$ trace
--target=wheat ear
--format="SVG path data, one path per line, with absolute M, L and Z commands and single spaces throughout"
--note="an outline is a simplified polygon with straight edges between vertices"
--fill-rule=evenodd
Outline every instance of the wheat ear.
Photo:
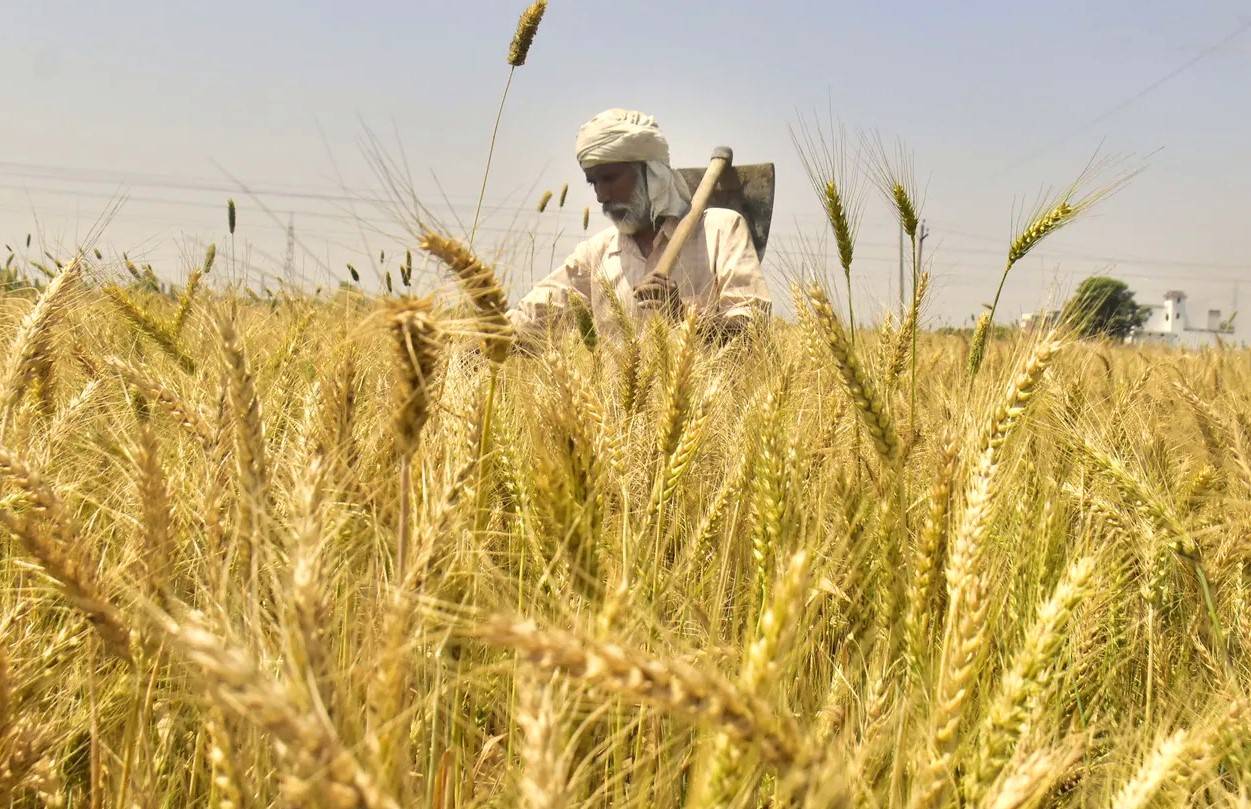
M 536 0 L 524 10 L 519 19 L 516 31 L 508 49 L 507 62 L 511 67 L 518 67 L 524 65 L 543 16 L 547 7 L 547 0 Z
M 156 434 L 149 423 L 141 422 L 138 429 L 138 437 L 134 460 L 137 492 L 142 522 L 145 582 L 155 594 L 162 595 L 166 592 L 172 572 L 173 557 L 172 518 L 171 499 L 161 462 Z
M 1108 804 L 1110 809 L 1137 809 L 1148 806 L 1161 786 L 1167 781 L 1177 776 L 1188 746 L 1188 733 L 1183 729 L 1159 740 L 1133 775 L 1122 787 Z
M 1038 700 L 1077 606 L 1089 592 L 1094 570 L 1094 558 L 1084 556 L 1070 566 L 1050 597 L 1041 607 L 1010 667 L 1003 676 L 991 701 L 980 735 L 976 758 L 966 781 L 966 795 L 973 800 L 980 799 L 997 778 L 1011 757 L 1013 746 L 1024 736 L 1040 709 Z
M 51 280 L 40 295 L 37 301 L 18 326 L 10 343 L 2 371 L 3 418 L 0 424 L 0 437 L 4 434 L 15 410 L 33 377 L 35 367 L 45 361 L 51 349 L 50 337 L 52 330 L 69 309 L 69 301 L 79 284 L 81 275 L 80 264 L 76 261 Z
M 295 772 L 283 785 L 286 798 L 298 804 L 310 802 L 315 794 L 331 805 L 372 809 L 398 809 L 397 803 L 377 789 L 373 778 L 343 744 L 323 717 L 299 709 L 288 689 L 261 670 L 246 650 L 230 645 L 209 629 L 201 617 L 189 611 L 179 619 L 159 615 L 151 622 L 163 632 L 185 659 L 202 673 L 209 691 L 222 707 L 255 724 L 270 735 L 294 766 Z
M 996 408 L 979 442 L 977 460 L 965 499 L 965 507 L 954 539 L 946 571 L 948 605 L 940 673 L 936 691 L 930 740 L 930 758 L 914 782 L 910 805 L 912 809 L 940 805 L 947 790 L 954 765 L 960 725 L 986 648 L 988 590 L 984 559 L 1002 447 L 1018 423 L 1060 344 L 1049 338 L 1040 343 L 1009 386 L 1003 402 Z
M 1220 777 L 1217 768 L 1226 756 L 1236 757 L 1251 728 L 1251 700 L 1242 694 L 1236 692 L 1226 698 L 1216 698 L 1213 711 L 1208 712 L 1210 720 L 1192 729 L 1186 756 L 1185 777 L 1191 790 L 1202 788 L 1203 778 Z
M 1174 510 L 1157 495 L 1150 486 L 1129 470 L 1121 460 L 1093 444 L 1087 437 L 1083 436 L 1078 447 L 1113 484 L 1124 498 L 1147 515 L 1158 529 L 1169 535 L 1168 548 L 1191 564 L 1199 583 L 1205 609 L 1206 620 L 1211 642 L 1227 668 L 1230 664 L 1229 651 L 1225 644 L 1223 628 L 1210 585 L 1211 580 L 1203 560 L 1200 546 L 1192 533 L 1184 526 Z
M 520 786 L 521 795 L 528 809 L 561 809 L 568 805 L 568 763 L 561 749 L 558 715 L 553 704 L 553 684 L 549 683 L 540 688 L 536 683 L 530 682 L 523 688 L 518 722 L 523 732 L 522 760 L 524 765 Z
M 224 718 L 219 710 L 213 710 L 211 716 L 204 723 L 209 745 L 209 758 L 212 784 L 215 791 L 216 809 L 241 809 L 245 806 L 232 738 L 226 728 Z
M 767 604 L 767 590 L 772 572 L 773 556 L 781 546 L 785 518 L 787 473 L 795 466 L 795 449 L 784 428 L 784 400 L 789 384 L 788 375 L 784 370 L 776 387 L 770 390 L 762 409 L 763 429 L 756 446 L 750 492 L 752 556 L 756 574 L 752 606 Z
M 28 552 L 60 587 L 67 600 L 82 612 L 100 635 L 108 651 L 130 662 L 130 631 L 119 609 L 103 591 L 94 574 L 94 565 L 76 561 L 66 552 L 66 548 L 75 544 L 75 531 L 60 500 L 41 476 L 8 450 L 0 448 L 0 479 L 9 479 L 27 496 L 41 520 L 20 517 L 9 508 L 0 508 L 0 520 L 21 542 Z
M 1071 222 L 1081 213 L 1111 193 L 1128 178 L 1118 180 L 1108 187 L 1080 196 L 1078 189 L 1096 167 L 1092 163 L 1083 174 L 1058 197 L 1046 205 L 1012 241 L 1009 246 L 1007 259 L 987 316 L 987 330 L 992 323 L 1007 278 L 1014 265 L 1042 240 Z M 976 363 L 970 362 L 970 370 L 975 376 L 981 359 L 979 354 Z M 982 336 L 983 349 L 986 337 Z
M 400 458 L 400 509 L 396 556 L 398 573 L 402 578 L 407 557 L 411 522 L 411 467 L 413 455 L 417 450 L 420 433 L 430 413 L 432 383 L 440 352 L 438 330 L 429 312 L 430 306 L 426 300 L 406 304 L 391 315 L 391 330 L 396 350 L 398 377 L 397 391 L 399 400 L 394 419 L 397 448 Z
M 410 456 L 416 451 L 420 433 L 430 414 L 434 375 L 440 354 L 440 331 L 431 314 L 429 301 L 408 302 L 396 308 L 390 317 L 390 328 L 395 349 L 398 400 L 394 417 L 397 446 L 401 456 Z
M 248 531 L 253 532 L 253 541 L 267 510 L 268 488 L 268 471 L 262 413 L 253 378 L 232 316 L 220 318 L 218 324 L 222 353 L 225 360 L 229 403 L 235 430 L 235 449 L 236 465 L 242 490 L 241 502 Z
M 680 443 L 691 405 L 692 379 L 697 341 L 694 316 L 690 315 L 683 322 L 678 331 L 679 346 L 673 372 L 666 390 L 665 403 L 659 438 L 659 449 L 663 458 L 671 457 Z
M 105 358 L 105 364 L 146 398 L 157 403 L 176 419 L 178 424 L 193 433 L 205 447 L 214 441 L 214 432 L 203 413 L 194 405 L 183 400 L 176 394 L 154 381 L 141 370 L 115 356 Z
M 809 560 L 806 551 L 799 551 L 792 556 L 776 587 L 771 605 L 761 614 L 755 637 L 746 652 L 740 672 L 738 686 L 745 695 L 763 697 L 777 676 L 778 661 L 788 649 L 795 632 L 796 614 L 806 588 Z M 710 808 L 727 805 L 742 786 L 735 782 L 743 776 L 742 751 L 727 730 L 721 729 L 713 737 L 701 779 L 696 786 L 689 806 Z
M 533 664 L 548 670 L 559 669 L 574 677 L 623 696 L 658 705 L 672 711 L 711 722 L 737 740 L 753 746 L 764 760 L 782 769 L 799 759 L 801 751 L 793 724 L 773 713 L 765 700 L 743 692 L 718 675 L 699 670 L 678 659 L 665 660 L 618 644 L 598 642 L 556 629 L 541 629 L 535 623 L 498 620 L 481 629 L 481 636 L 491 644 L 514 649 Z
M 1084 737 L 1075 737 L 1054 748 L 1034 752 L 1020 760 L 997 781 L 991 790 L 978 805 L 987 809 L 1030 809 L 1040 804 L 1054 785 L 1067 775 L 1079 761 L 1084 749 Z
M 164 352 L 178 363 L 187 373 L 194 373 L 196 366 L 194 360 L 183 350 L 172 327 L 151 315 L 125 292 L 119 288 L 112 286 L 105 286 L 103 291 L 138 331 L 146 336 Z
M 894 424 L 884 403 L 853 352 L 841 324 L 836 316 L 824 291 L 815 283 L 807 291 L 815 324 L 819 327 L 821 342 L 828 350 L 863 423 L 883 461 L 893 465 L 898 456 L 899 444 Z
M 176 339 L 181 334 L 192 305 L 196 293 L 206 271 L 197 267 L 189 276 L 185 288 L 178 301 L 178 305 L 170 325 L 170 330 Z
M 931 636 L 931 604 L 936 588 L 939 572 L 944 566 L 948 532 L 948 515 L 950 510 L 951 492 L 959 460 L 960 442 L 952 438 L 945 446 L 939 472 L 930 493 L 926 519 L 919 536 L 914 551 L 913 575 L 907 593 L 907 612 L 905 618 L 905 630 L 910 658 L 916 668 L 926 656 Z
M 930 280 L 930 273 L 921 273 L 914 296 L 914 305 L 909 307 L 908 313 L 894 338 L 891 354 L 886 373 L 888 387 L 894 384 L 900 377 L 910 357 L 915 350 L 915 339 L 921 306 L 928 291 Z
M 292 516 L 291 569 L 291 606 L 295 619 L 296 631 L 294 647 L 298 653 L 296 663 L 298 669 L 307 672 L 309 694 L 320 702 L 328 716 L 335 716 L 337 706 L 331 686 L 332 658 L 326 643 L 326 632 L 330 622 L 331 610 L 324 592 L 323 565 L 324 526 L 323 503 L 325 493 L 323 460 L 316 456 L 311 459 L 294 488 L 294 512 Z
M 977 374 L 984 359 L 992 317 L 990 311 L 984 311 L 979 316 L 972 334 L 968 358 L 968 370 L 971 378 Z
M 420 247 L 442 261 L 457 279 L 477 311 L 482 327 L 487 356 L 495 363 L 503 362 L 515 340 L 515 332 L 507 316 L 507 297 L 493 269 L 480 260 L 469 247 L 455 240 L 427 230 L 421 236 Z

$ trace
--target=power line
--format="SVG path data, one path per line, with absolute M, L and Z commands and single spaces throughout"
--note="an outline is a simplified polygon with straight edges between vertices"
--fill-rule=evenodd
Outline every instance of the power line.
M 16 177 L 55 181 L 165 189 L 220 194 L 238 194 L 240 189 L 235 185 L 194 178 L 182 178 L 172 175 L 138 174 L 91 168 L 61 167 L 0 160 L 0 174 Z M 394 204 L 396 200 L 381 193 L 379 189 L 361 189 L 343 188 L 336 192 L 297 186 L 270 186 L 250 190 L 253 195 L 330 202 L 368 203 L 384 205 Z M 484 204 L 484 209 L 519 210 L 520 206 L 501 203 Z M 474 205 L 477 197 L 453 195 L 446 198 L 464 200 L 463 208 Z
M 0 174 L 8 173 L 4 167 L 16 167 L 25 171 L 30 169 L 30 175 L 57 182 L 116 183 L 126 184 L 136 177 L 143 179 L 132 184 L 142 187 L 209 193 L 237 193 L 238 188 L 229 184 L 165 175 L 133 174 L 97 169 L 69 168 L 0 160 Z M 1246 265 L 1215 262 L 1201 262 L 1171 259 L 1164 260 L 1130 256 L 1113 256 L 1081 252 L 1054 250 L 1049 255 L 1092 261 L 1127 262 L 1148 266 L 1206 269 L 1244 270 Z M 257 196 L 272 196 L 326 202 L 364 202 L 382 205 L 392 205 L 396 200 L 362 189 L 360 195 L 275 187 L 251 192 Z M 343 222 L 349 221 L 382 226 L 396 226 L 396 221 L 358 215 L 347 217 L 316 211 L 286 207 L 285 212 Z M 0 188 L 91 198 L 115 199 L 117 195 L 108 195 L 39 186 L 0 184 Z M 209 208 L 218 207 L 219 203 L 211 203 L 127 195 L 126 199 L 136 202 Z M 944 232 L 979 241 L 1000 242 L 998 238 L 959 230 L 942 225 L 940 220 L 939 225 Z M 501 213 L 524 213 L 530 211 L 530 207 L 503 203 L 494 203 L 483 207 Z M 1203 55 L 1222 46 L 1251 26 L 1249 21 L 1220 42 L 1206 49 Z M 967 247 L 945 249 L 972 254 L 980 253 L 988 255 L 1003 251 L 982 250 Z M 112 179 L 100 179 L 84 176 L 90 174 L 111 175 Z M 467 210 L 474 202 L 450 205 Z M 508 233 L 512 230 L 495 227 L 487 231 Z M 566 214 L 577 215 L 571 208 Z
M 1078 260 L 1162 268 L 1246 271 L 1246 265 L 1217 262 L 1190 261 L 1177 259 L 1153 259 L 1136 256 L 1124 256 L 1057 250 L 1039 250 L 1037 255 Z M 378 237 L 406 241 L 406 234 L 387 234 L 378 229 L 384 227 L 399 228 L 401 224 L 392 219 L 329 212 L 302 207 L 285 209 L 287 213 L 339 223 L 373 226 Z M 91 198 L 114 201 L 119 199 L 119 195 L 41 186 L 0 184 L 0 189 L 4 189 L 78 198 Z M 123 200 L 142 204 L 217 209 L 220 203 L 146 196 L 123 196 Z M 519 236 L 523 234 L 543 239 L 561 236 L 570 241 L 583 237 L 579 232 L 522 230 L 487 225 L 483 230 L 500 234 Z M 936 252 L 942 254 L 1002 256 L 1003 249 L 945 245 Z M 943 226 L 943 232 L 978 241 L 999 243 L 999 239 Z M 773 253 L 800 255 L 795 251 L 786 251 L 775 244 L 797 237 L 798 233 L 779 233 L 775 231 L 771 240 L 774 244 Z M 1183 278 L 1189 280 L 1190 276 L 1162 275 L 1122 272 L 1122 274 L 1145 278 Z M 861 240 L 858 247 L 893 249 L 893 244 Z M 322 230 L 316 232 L 323 237 L 337 236 L 348 239 L 359 234 Z M 251 224 L 250 228 L 286 231 L 282 226 L 260 222 Z M 526 212 L 532 209 L 515 206 L 496 205 L 498 211 Z M 197 186 L 170 185 L 171 190 L 204 191 Z M 571 210 L 554 212 L 558 218 L 574 218 L 577 214 Z M 885 258 L 867 256 L 862 252 L 858 259 L 885 263 Z M 1219 282 L 1234 280 L 1221 277 L 1204 279 Z M 341 200 L 354 199 L 344 195 L 328 195 Z M 354 254 L 361 251 L 338 245 Z M 306 194 L 306 198 L 317 199 L 320 195 Z M 145 221 L 162 221 L 148 215 Z M 182 223 L 164 220 L 167 224 L 176 225 Z
M 35 186 L 19 186 L 0 183 L 0 190 L 23 191 L 56 196 L 108 200 L 118 200 L 146 204 L 187 207 L 218 210 L 222 207 L 220 203 L 123 194 L 112 194 Z M 306 208 L 296 208 L 284 207 L 279 210 L 286 213 L 344 223 L 363 223 L 377 226 L 402 227 L 401 223 L 391 219 L 342 213 L 338 214 Z M 278 224 L 252 223 L 250 228 L 285 231 L 286 227 Z M 514 233 L 518 231 L 495 226 L 478 228 L 489 232 Z M 498 206 L 497 211 L 529 211 L 533 209 Z M 568 219 L 574 220 L 577 215 L 570 210 L 566 212 Z M 358 235 L 340 233 L 339 235 Z M 148 216 L 151 221 L 157 221 Z
M 1115 104 L 1067 133 L 1036 149 L 1003 170 L 1008 171 L 1016 168 L 1061 144 L 1073 137 L 1090 129 L 1127 108 L 1156 89 L 1190 69 L 1231 42 L 1251 27 L 1251 19 L 1244 21 L 1231 32 L 1217 42 L 1204 47 L 1192 57 L 1130 96 Z

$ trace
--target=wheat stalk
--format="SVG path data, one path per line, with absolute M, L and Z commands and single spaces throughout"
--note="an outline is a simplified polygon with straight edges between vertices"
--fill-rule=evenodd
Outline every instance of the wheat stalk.
M 987 331 L 992 323 L 1007 278 L 1012 268 L 1041 241 L 1071 222 L 1080 214 L 1111 194 L 1129 180 L 1128 176 L 1118 179 L 1106 186 L 1082 195 L 1081 190 L 1101 168 L 1098 161 L 1092 160 L 1074 182 L 1057 196 L 1037 210 L 1023 230 L 1010 242 L 1007 259 L 987 316 Z M 971 374 L 976 375 L 981 359 L 980 352 L 985 348 L 978 348 L 976 363 L 970 361 Z M 975 338 L 974 347 L 979 347 Z

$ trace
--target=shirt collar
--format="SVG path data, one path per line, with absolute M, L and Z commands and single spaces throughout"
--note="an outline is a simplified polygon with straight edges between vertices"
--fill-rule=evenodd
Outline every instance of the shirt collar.
M 662 221 L 652 250 L 662 249 L 671 239 L 678 223 L 678 219 L 671 217 L 665 217 Z M 620 231 L 614 227 L 609 241 L 607 253 L 611 255 L 619 254 L 625 248 L 641 256 L 641 252 L 632 238 L 626 237 L 625 241 L 629 241 L 629 246 L 623 248 L 623 239 Z

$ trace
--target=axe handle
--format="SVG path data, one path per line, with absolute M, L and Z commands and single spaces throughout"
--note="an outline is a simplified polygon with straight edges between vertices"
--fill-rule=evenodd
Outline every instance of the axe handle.
M 701 218 L 719 179 L 725 168 L 732 162 L 733 154 L 729 147 L 722 146 L 714 149 L 709 165 L 698 187 L 692 196 L 690 209 L 677 225 L 659 260 L 654 272 L 665 277 L 669 275 L 685 242 Z

